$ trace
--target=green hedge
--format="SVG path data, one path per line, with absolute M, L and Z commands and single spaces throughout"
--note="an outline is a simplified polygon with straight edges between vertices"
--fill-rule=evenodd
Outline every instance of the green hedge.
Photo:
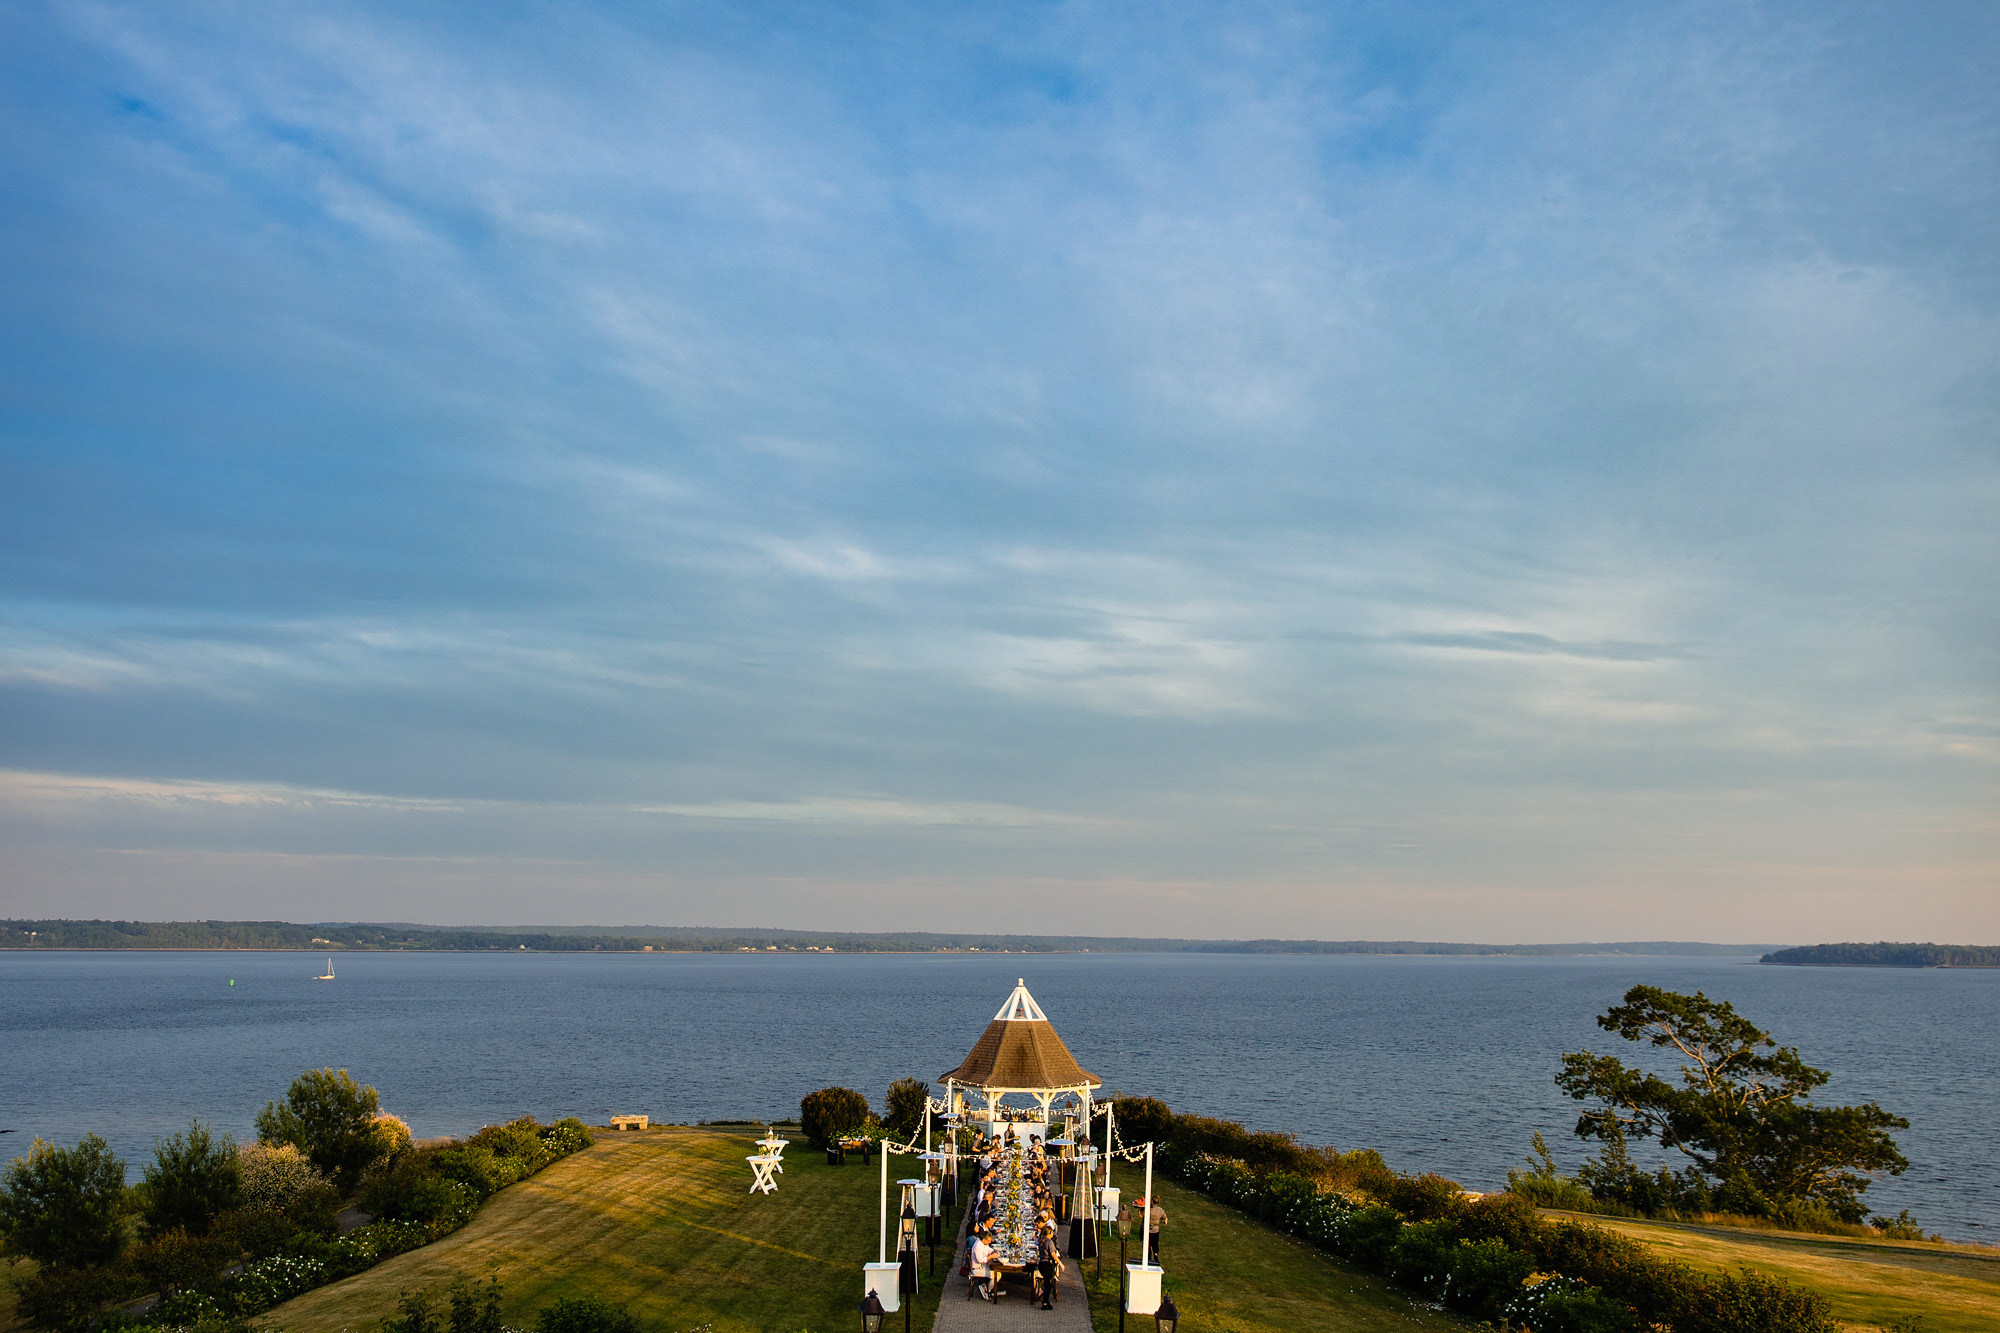
M 359 1194 L 360 1206 L 381 1218 L 421 1225 L 432 1240 L 465 1225 L 483 1202 L 499 1190 L 592 1143 L 590 1131 L 573 1117 L 544 1127 L 528 1116 L 503 1125 L 486 1127 L 463 1142 L 433 1147 L 407 1147 L 372 1169 Z
M 1655 1257 L 1637 1243 L 1597 1227 L 1544 1220 L 1526 1200 L 1503 1194 L 1471 1200 L 1441 1177 L 1398 1177 L 1385 1191 L 1390 1202 L 1350 1196 L 1297 1173 L 1265 1170 L 1207 1153 L 1188 1153 L 1172 1140 L 1158 1158 L 1166 1173 L 1190 1187 L 1472 1318 L 1510 1321 L 1542 1333 L 1623 1333 L 1643 1323 L 1663 1326 L 1675 1333 L 1838 1333 L 1828 1300 L 1816 1293 L 1753 1272 L 1713 1275 Z M 1559 1275 L 1563 1286 L 1524 1285 L 1532 1273 Z

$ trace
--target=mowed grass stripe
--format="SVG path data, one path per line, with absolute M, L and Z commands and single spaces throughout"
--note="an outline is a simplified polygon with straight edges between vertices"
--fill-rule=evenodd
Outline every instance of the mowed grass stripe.
M 398 1293 L 498 1275 L 504 1288 L 503 1321 L 524 1328 L 538 1308 L 559 1296 L 592 1295 L 629 1305 L 649 1330 L 667 1333 L 711 1323 L 717 1333 L 829 1333 L 850 1328 L 860 1293 L 860 1266 L 876 1254 L 877 1169 L 831 1168 L 810 1154 L 788 1159 L 777 1194 L 749 1196 L 749 1136 L 709 1130 L 670 1129 L 601 1136 L 597 1145 L 496 1196 L 466 1228 L 448 1238 L 277 1308 L 258 1322 L 294 1333 L 366 1333 L 394 1311 Z M 934 1289 L 919 1296 L 913 1311 L 918 1326 L 928 1328 L 937 1299 Z
M 1604 1217 L 1581 1218 L 1635 1238 L 1663 1255 L 1709 1271 L 1732 1270 L 1742 1265 L 1813 1288 L 1827 1296 L 1846 1328 L 1871 1330 L 1913 1315 L 1922 1315 L 1926 1333 L 1989 1333 L 2000 1328 L 2000 1253 L 1983 1254 L 1968 1248 L 1797 1235 Z
M 1162 1256 L 1166 1287 L 1190 1328 L 1207 1333 L 1298 1333 L 1302 1330 L 1340 1330 L 1344 1333 L 1409 1333 L 1413 1330 L 1461 1330 L 1469 1326 L 1451 1314 L 1428 1310 L 1377 1279 L 1219 1203 L 1176 1186 L 1156 1173 L 1154 1185 L 1168 1216 Z M 1102 1277 L 1093 1277 L 1095 1262 L 1085 1264 L 1094 1333 L 1113 1333 L 1118 1327 L 1118 1240 L 1108 1227 Z M 1128 1203 L 1143 1192 L 1143 1171 L 1122 1166 L 1114 1170 L 1114 1180 Z M 1127 1318 L 1128 1333 L 1151 1327 L 1151 1320 Z M 1138 1249 L 1136 1231 L 1128 1255 L 1136 1263 Z

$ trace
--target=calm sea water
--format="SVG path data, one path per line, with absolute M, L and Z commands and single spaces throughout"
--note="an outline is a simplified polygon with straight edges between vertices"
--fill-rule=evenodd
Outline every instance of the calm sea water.
M 350 954 L 336 957 L 338 981 L 314 982 L 324 958 L 297 954 L 0 954 L 0 1130 L 0 1158 L 18 1154 L 32 1134 L 64 1141 L 99 1132 L 135 1165 L 192 1116 L 245 1135 L 258 1108 L 304 1067 L 348 1067 L 422 1136 L 460 1131 L 523 1113 L 549 1117 L 641 1111 L 665 1121 L 794 1115 L 801 1094 L 832 1082 L 880 1093 L 897 1076 L 935 1077 L 958 1063 L 1021 975 L 1082 1063 L 1114 1090 L 1158 1095 L 1173 1105 L 1348 1148 L 1375 1145 L 1400 1169 L 1441 1171 L 1474 1188 L 1499 1186 L 1541 1128 L 1567 1167 L 1584 1153 L 1567 1135 L 1576 1110 L 1551 1083 L 1562 1051 L 1622 1047 L 1591 1020 L 1638 981 L 1724 998 L 1835 1076 L 1824 1097 L 1876 1101 L 1913 1122 L 1901 1139 L 1913 1167 L 1870 1193 L 1877 1210 L 1911 1209 L 1930 1227 L 1964 1239 L 2000 1240 L 2000 1162 L 1992 1126 L 2000 1079 L 2000 972 L 1770 968 L 1736 960 L 1672 958 L 1389 958 L 1192 955 L 943 956 Z

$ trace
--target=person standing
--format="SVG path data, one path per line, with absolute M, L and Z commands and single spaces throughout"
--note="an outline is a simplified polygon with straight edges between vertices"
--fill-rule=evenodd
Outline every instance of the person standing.
M 1040 1228 L 1036 1288 L 1042 1310 L 1051 1310 L 1057 1293 L 1057 1286 L 1063 1263 L 1053 1224 L 1044 1223 Z
M 1159 1247 L 1162 1229 L 1168 1220 L 1168 1215 L 1156 1196 L 1151 1200 L 1142 1198 L 1137 1201 L 1146 1220 L 1148 1263 L 1159 1266 Z

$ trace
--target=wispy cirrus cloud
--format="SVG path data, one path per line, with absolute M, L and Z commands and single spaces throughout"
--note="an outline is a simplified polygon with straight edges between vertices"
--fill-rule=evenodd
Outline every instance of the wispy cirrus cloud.
M 1771 936 L 1813 868 L 1902 886 L 1852 929 L 1882 933 L 1914 892 L 1935 921 L 1991 922 L 1972 884 L 1992 857 L 2000 637 L 1994 630 L 2000 130 L 1981 17 L 1793 3 L 1724 12 L 1555 6 L 1469 20 L 1449 7 L 1200 6 L 1142 20 L 1085 5 L 1005 16 L 967 5 L 824 11 L 584 9 L 499 23 L 371 5 L 170 11 L 96 2 L 16 9 L 0 19 L 1 150 L 0 577 L 0 763 L 44 776 L 8 835 L 61 856 L 410 857 L 410 865 L 536 865 L 505 883 L 615 883 L 671 918 L 719 884 L 812 912 L 811 882 L 904 910 L 908 884 L 1154 884 L 1162 911 L 1310 934 L 1363 901 L 1410 903 L 1399 933 L 1422 933 L 1435 902 L 1519 907 L 1519 937 L 1577 932 L 1531 885 L 1660 885 L 1727 876 L 1744 934 Z M 1657 892 L 1606 893 L 1639 936 Z

